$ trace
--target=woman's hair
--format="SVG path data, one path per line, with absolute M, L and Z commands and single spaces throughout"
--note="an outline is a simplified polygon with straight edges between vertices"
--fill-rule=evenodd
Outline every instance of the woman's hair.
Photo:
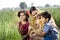
M 36 7 L 32 6 L 30 9 L 30 13 L 31 15 L 33 11 L 37 11 Z
M 21 11 L 19 11 L 17 16 L 20 17 L 20 13 L 24 13 L 24 14 L 26 17 L 25 21 L 28 21 L 29 16 L 25 10 Z

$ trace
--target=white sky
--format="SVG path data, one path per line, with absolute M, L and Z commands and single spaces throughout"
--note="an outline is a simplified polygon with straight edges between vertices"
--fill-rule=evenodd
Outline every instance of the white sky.
M 34 6 L 43 6 L 48 3 L 48 4 L 52 5 L 57 4 L 55 5 L 60 5 L 60 0 L 0 0 L 0 9 L 8 7 L 10 8 L 13 7 L 19 7 L 20 2 L 27 2 L 25 3 L 29 6 L 31 6 L 31 3 L 34 2 Z

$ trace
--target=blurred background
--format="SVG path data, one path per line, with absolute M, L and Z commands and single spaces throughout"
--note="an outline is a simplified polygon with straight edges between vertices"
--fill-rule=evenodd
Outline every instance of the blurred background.
M 41 10 L 47 11 L 52 14 L 53 17 L 55 21 L 57 26 L 58 26 L 58 31 L 60 34 L 60 0 L 0 0 L 0 40 L 22 40 L 21 35 L 19 35 L 18 28 L 18 26 L 17 25 L 20 19 L 17 17 L 17 14 L 19 10 L 24 9 L 29 10 L 31 6 L 34 6 Z M 59 36 L 60 38 L 60 35 Z M 60 40 L 60 39 L 59 38 L 59 40 Z

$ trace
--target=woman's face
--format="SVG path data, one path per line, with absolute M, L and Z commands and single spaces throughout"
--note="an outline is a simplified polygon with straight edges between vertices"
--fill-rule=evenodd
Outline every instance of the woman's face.
M 32 14 L 32 16 L 35 16 L 37 13 L 37 11 L 33 11 Z
M 20 18 L 23 22 L 24 21 L 26 17 L 24 13 L 20 13 Z

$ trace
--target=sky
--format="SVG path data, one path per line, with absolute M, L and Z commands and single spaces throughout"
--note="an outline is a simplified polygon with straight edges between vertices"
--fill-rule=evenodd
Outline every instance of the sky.
M 46 4 L 55 5 L 60 5 L 60 0 L 0 0 L 0 9 L 10 7 L 8 8 L 14 7 L 12 8 L 17 7 L 19 7 L 19 4 L 22 2 L 26 2 L 27 6 L 30 7 L 32 2 L 33 4 L 34 2 L 34 6 L 45 6 Z

